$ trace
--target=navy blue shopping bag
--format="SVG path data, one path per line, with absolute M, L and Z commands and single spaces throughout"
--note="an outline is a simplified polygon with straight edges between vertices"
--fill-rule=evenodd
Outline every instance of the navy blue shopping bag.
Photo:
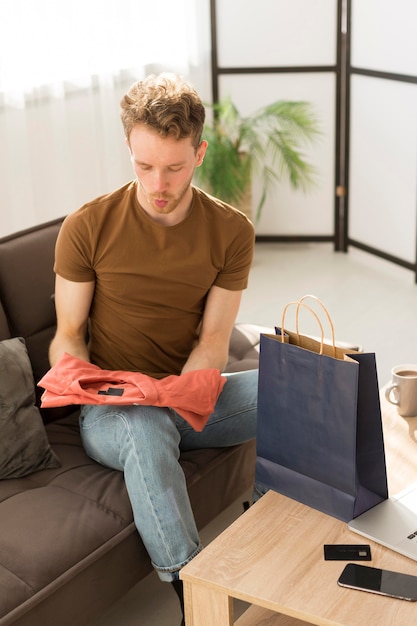
M 297 314 L 297 333 L 278 328 L 276 335 L 262 334 L 260 344 L 256 477 L 257 483 L 344 521 L 349 521 L 388 497 L 384 445 L 375 355 L 371 353 L 359 353 L 345 350 L 334 345 L 328 345 L 321 341 L 299 334 Z

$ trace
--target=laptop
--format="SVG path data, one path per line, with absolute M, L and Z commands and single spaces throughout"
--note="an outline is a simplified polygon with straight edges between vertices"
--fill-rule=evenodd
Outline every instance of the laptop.
M 354 532 L 385 546 L 397 552 L 417 561 L 417 483 L 415 483 L 398 494 L 383 501 L 371 509 L 360 515 L 348 523 L 348 528 Z

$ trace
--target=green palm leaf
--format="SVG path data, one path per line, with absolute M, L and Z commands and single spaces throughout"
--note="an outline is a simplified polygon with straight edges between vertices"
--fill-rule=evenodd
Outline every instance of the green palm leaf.
M 256 220 L 259 218 L 269 190 L 273 184 L 285 177 L 289 180 L 293 188 L 307 190 L 314 182 L 316 172 L 313 166 L 306 160 L 304 152 L 306 146 L 313 143 L 320 134 L 319 125 L 310 104 L 302 101 L 277 101 L 260 109 L 250 116 L 243 118 L 229 97 L 213 105 L 213 124 L 205 126 L 203 136 L 209 143 L 203 164 L 196 172 L 196 182 L 227 203 L 238 205 L 248 188 L 252 176 L 260 177 L 262 184 L 261 198 L 256 211 Z

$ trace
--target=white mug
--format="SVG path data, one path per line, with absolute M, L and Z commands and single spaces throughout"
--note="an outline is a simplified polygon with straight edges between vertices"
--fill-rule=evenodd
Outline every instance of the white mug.
M 403 364 L 395 366 L 392 370 L 392 381 L 386 389 L 385 394 L 386 399 L 391 403 L 397 406 L 398 414 L 404 417 L 412 417 L 417 416 L 417 364 Z

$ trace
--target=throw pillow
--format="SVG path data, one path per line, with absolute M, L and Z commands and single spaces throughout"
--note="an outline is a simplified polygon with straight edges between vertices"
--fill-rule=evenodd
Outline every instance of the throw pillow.
M 20 338 L 12 338 L 0 342 L 0 479 L 19 478 L 42 469 L 60 467 L 60 463 L 49 444 L 40 412 L 35 403 L 35 388 L 31 366 L 24 340 Z

